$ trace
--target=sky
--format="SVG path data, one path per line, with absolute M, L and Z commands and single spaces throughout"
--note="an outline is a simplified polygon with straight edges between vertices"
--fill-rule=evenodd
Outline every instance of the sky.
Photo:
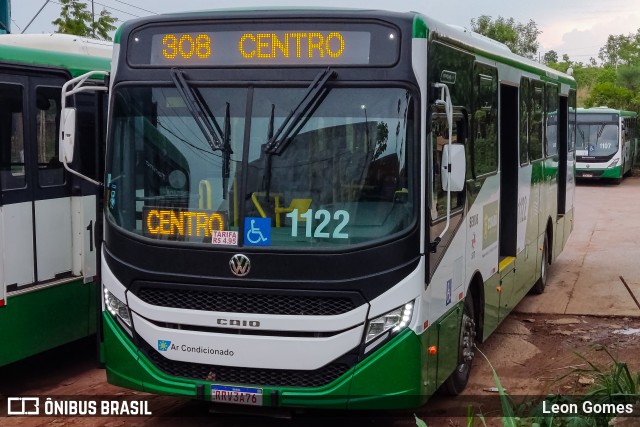
M 556 51 L 560 56 L 567 53 L 572 61 L 587 63 L 591 57 L 597 58 L 599 49 L 603 46 L 610 34 L 616 35 L 634 33 L 640 28 L 640 0 L 482 0 L 392 0 L 352 0 L 348 2 L 341 0 L 188 0 L 94 0 L 96 13 L 105 8 L 119 20 L 118 25 L 127 20 L 156 13 L 167 13 L 222 8 L 280 6 L 311 6 L 383 9 L 399 11 L 417 11 L 443 22 L 469 28 L 471 20 L 485 14 L 495 18 L 501 16 L 525 23 L 532 19 L 543 33 L 538 37 L 541 55 L 550 50 Z M 10 0 L 12 4 L 12 33 L 20 33 L 43 5 L 47 3 L 43 10 L 26 30 L 27 33 L 45 33 L 54 31 L 54 25 L 50 23 L 60 15 L 60 0 L 15 0 Z M 90 7 L 91 0 L 82 0 Z

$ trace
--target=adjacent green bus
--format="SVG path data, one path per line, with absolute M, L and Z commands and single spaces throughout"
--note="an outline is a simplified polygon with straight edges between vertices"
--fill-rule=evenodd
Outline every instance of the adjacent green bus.
M 576 147 L 576 177 L 587 179 L 611 179 L 618 183 L 632 170 L 638 147 L 637 112 L 618 110 L 605 107 L 596 107 L 587 109 L 577 108 Z
M 117 33 L 110 84 L 102 266 L 103 318 L 102 353 L 109 383 L 147 392 L 188 396 L 221 404 L 366 409 L 420 406 L 439 388 L 458 394 L 467 384 L 477 341 L 484 341 L 527 293 L 544 291 L 549 266 L 563 249 L 573 227 L 576 83 L 572 77 L 511 53 L 505 46 L 416 13 L 346 10 L 275 10 L 214 11 L 149 17 L 124 24 Z
M 107 43 L 58 34 L 18 35 L 0 35 L 0 176 L 0 344 L 0 367 L 32 355 L 95 333 L 99 297 L 96 279 L 96 252 L 92 233 L 96 223 L 97 188 L 67 172 L 58 158 L 58 124 L 61 112 L 61 89 L 69 79 L 92 70 L 109 70 L 112 46 Z M 72 101 L 79 112 L 78 139 L 84 151 L 73 164 L 74 168 L 96 178 L 103 174 L 104 134 L 98 130 L 106 104 L 98 94 L 77 95 Z

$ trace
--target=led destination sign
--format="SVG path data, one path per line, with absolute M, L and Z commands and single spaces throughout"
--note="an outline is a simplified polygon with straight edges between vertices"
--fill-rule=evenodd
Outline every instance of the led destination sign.
M 388 25 L 364 23 L 337 24 L 333 23 L 257 24 L 237 24 L 168 25 L 148 27 L 134 33 L 128 40 L 129 62 L 133 65 L 168 67 L 215 67 L 287 65 L 291 66 L 320 65 L 392 65 L 397 59 L 399 43 L 398 31 Z
M 176 209 L 143 207 L 144 227 L 144 235 L 151 237 L 156 237 L 165 236 L 182 240 L 192 237 L 202 237 L 211 238 L 215 232 L 225 230 L 226 217 L 223 213 L 207 211 L 189 211 Z
M 338 31 L 262 31 L 258 32 L 226 31 L 225 32 L 177 33 L 155 34 L 152 39 L 150 65 L 245 65 L 254 63 L 277 64 L 369 64 L 370 34 L 366 32 Z

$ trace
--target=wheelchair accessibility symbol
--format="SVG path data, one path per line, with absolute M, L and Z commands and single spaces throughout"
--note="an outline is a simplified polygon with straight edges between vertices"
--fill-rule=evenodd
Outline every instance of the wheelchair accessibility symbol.
M 247 217 L 245 220 L 245 246 L 270 246 L 271 242 L 271 238 L 270 234 L 271 228 L 271 218 L 257 218 Z

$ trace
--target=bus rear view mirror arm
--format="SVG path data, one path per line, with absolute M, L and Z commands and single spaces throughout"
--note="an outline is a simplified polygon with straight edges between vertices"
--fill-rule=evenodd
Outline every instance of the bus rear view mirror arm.
M 102 183 L 94 180 L 70 168 L 69 163 L 73 162 L 76 133 L 76 108 L 66 107 L 67 98 L 81 92 L 93 92 L 102 91 L 107 92 L 109 87 L 105 86 L 94 85 L 84 85 L 89 78 L 95 78 L 99 76 L 108 77 L 109 73 L 105 71 L 91 71 L 68 81 L 62 86 L 61 101 L 60 135 L 59 152 L 59 160 L 68 172 L 96 185 L 102 186 Z

